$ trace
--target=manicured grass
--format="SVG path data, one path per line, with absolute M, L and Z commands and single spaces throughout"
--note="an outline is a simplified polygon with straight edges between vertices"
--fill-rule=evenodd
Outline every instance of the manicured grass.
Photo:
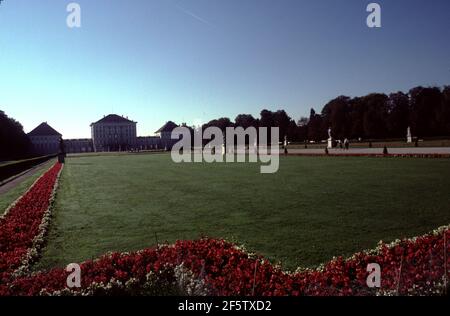
M 0 214 L 3 214 L 7 207 L 16 200 L 27 191 L 32 184 L 46 171 L 56 162 L 53 159 L 47 163 L 43 166 L 39 168 L 37 172 L 27 178 L 22 182 L 18 185 L 12 188 L 6 192 L 0 195 Z
M 156 240 L 172 242 L 178 239 L 193 239 L 202 236 L 221 237 L 246 245 L 249 250 L 257 252 L 276 262 L 280 260 L 285 268 L 314 266 L 337 255 L 350 255 L 359 250 L 375 247 L 379 240 L 391 241 L 399 238 L 419 235 L 450 222 L 450 160 L 440 159 L 363 158 L 325 157 L 281 157 L 279 173 L 273 174 L 259 174 L 259 164 L 173 164 L 168 154 L 138 155 L 68 158 L 60 183 L 55 213 L 47 247 L 36 269 L 45 269 L 96 257 L 110 251 L 125 251 L 136 250 L 155 245 Z

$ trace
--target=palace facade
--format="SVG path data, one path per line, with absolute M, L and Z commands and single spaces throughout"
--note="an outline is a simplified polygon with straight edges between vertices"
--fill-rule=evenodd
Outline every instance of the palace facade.
M 136 130 L 137 122 L 132 121 L 125 117 L 113 114 L 111 114 L 104 117 L 100 120 L 91 124 L 91 134 L 95 152 L 114 151 L 127 151 L 136 148 L 137 144 L 137 139 Z
M 171 121 L 163 125 L 159 130 L 155 132 L 155 136 L 136 137 L 137 122 L 131 120 L 125 117 L 114 114 L 109 114 L 98 121 L 90 125 L 92 138 L 88 139 L 67 139 L 63 140 L 66 153 L 106 152 L 125 151 L 158 150 L 170 150 L 176 141 L 171 139 L 171 133 L 178 125 Z M 59 152 L 62 135 L 46 123 L 42 123 L 30 133 L 28 135 L 33 146 L 35 154 L 44 155 L 55 154 Z
M 50 126 L 45 122 L 43 122 L 29 133 L 28 132 L 28 136 L 31 142 L 33 152 L 37 155 L 47 155 L 54 154 L 58 153 L 60 146 L 60 142 L 62 135 Z

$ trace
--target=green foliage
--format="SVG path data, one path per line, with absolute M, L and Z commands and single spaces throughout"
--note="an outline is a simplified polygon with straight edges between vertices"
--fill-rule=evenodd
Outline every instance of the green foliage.
M 351 98 L 347 96 L 340 96 L 327 103 L 323 108 L 320 114 L 311 108 L 309 119 L 303 117 L 296 123 L 284 110 L 272 111 L 266 109 L 262 110 L 258 119 L 248 114 L 239 114 L 233 123 L 227 118 L 222 118 L 208 122 L 204 127 L 217 126 L 223 130 L 230 126 L 241 126 L 245 128 L 252 126 L 279 127 L 281 142 L 287 134 L 289 141 L 302 142 L 306 140 L 320 141 L 328 138 L 327 131 L 330 126 L 333 131 L 333 137 L 337 139 L 367 139 L 406 138 L 406 130 L 410 126 L 414 136 L 425 137 L 450 136 L 450 86 L 442 88 L 434 87 L 427 88 L 417 87 L 410 90 L 408 94 L 397 92 L 389 95 L 377 93 L 373 93 L 362 97 Z
M 21 124 L 13 119 L 8 117 L 4 112 L 0 110 L 0 160 L 9 160 L 20 159 L 29 155 L 30 151 L 30 142 L 27 136 L 24 132 Z

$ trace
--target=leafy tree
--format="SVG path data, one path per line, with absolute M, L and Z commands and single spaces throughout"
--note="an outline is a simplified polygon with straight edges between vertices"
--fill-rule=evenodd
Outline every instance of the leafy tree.
M 351 125 L 349 129 L 350 134 L 350 138 L 357 139 L 365 137 L 364 130 L 364 114 L 366 110 L 365 102 L 363 97 L 356 97 L 351 100 L 350 105 L 349 117 L 349 121 Z
M 442 103 L 440 117 L 440 124 L 439 124 L 443 135 L 449 136 L 450 134 L 450 86 L 445 86 L 442 92 Z
M 260 116 L 260 126 L 263 127 L 271 127 L 275 126 L 275 120 L 274 113 L 271 111 L 265 109 L 261 111 Z
M 410 125 L 410 121 L 409 119 L 410 115 L 409 106 L 409 99 L 408 95 L 402 92 L 397 92 L 389 95 L 387 106 L 388 115 L 386 124 L 388 133 L 390 137 L 398 138 L 406 136 L 407 129 Z
M 302 117 L 298 120 L 297 125 L 300 127 L 307 126 L 309 122 L 309 119 L 306 117 Z
M 309 119 L 305 117 L 302 117 L 298 120 L 297 125 L 297 135 L 295 139 L 295 141 L 305 142 L 308 138 L 308 129 Z
M 322 111 L 322 117 L 326 125 L 332 128 L 333 132 L 333 137 L 340 139 L 348 138 L 351 131 L 350 113 L 351 105 L 351 99 L 346 96 L 340 96 L 325 105 Z
M 326 138 L 326 132 L 327 128 L 326 123 L 322 118 L 321 115 L 317 114 L 316 113 L 314 109 L 311 109 L 308 127 L 308 139 L 310 140 L 319 141 Z
M 434 136 L 440 134 L 439 125 L 440 118 L 439 116 L 440 112 L 439 111 L 442 107 L 442 95 L 440 89 L 436 87 L 429 88 L 417 87 L 410 90 L 409 94 L 410 98 L 411 120 L 413 132 L 419 137 Z
M 365 138 L 384 138 L 387 136 L 386 127 L 387 107 L 387 103 L 388 97 L 384 94 L 370 94 L 364 97 L 363 101 L 365 108 L 363 120 L 364 134 Z
M 243 127 L 245 129 L 249 127 L 255 127 L 255 129 L 258 125 L 258 122 L 252 115 L 248 114 L 240 114 L 235 118 L 235 122 L 234 125 L 237 126 Z
M 20 159 L 26 157 L 30 154 L 31 146 L 28 136 L 24 133 L 22 125 L 14 119 L 8 117 L 4 112 L 0 110 L 0 159 L 3 160 L 16 159 Z
M 388 97 L 386 94 L 374 93 L 365 96 L 351 98 L 347 96 L 340 96 L 327 103 L 319 115 L 315 110 L 311 109 L 309 118 L 302 117 L 295 123 L 283 109 L 275 112 L 265 109 L 261 111 L 259 120 L 248 114 L 239 114 L 235 119 L 234 124 L 227 118 L 223 118 L 209 122 L 206 126 L 217 126 L 223 130 L 229 126 L 240 126 L 247 128 L 251 126 L 260 127 L 280 127 L 280 142 L 287 134 L 289 141 L 302 141 L 309 140 L 320 141 L 328 138 L 327 131 L 330 126 L 333 131 L 333 137 L 341 139 L 345 138 L 360 139 L 405 138 L 407 127 L 411 127 L 413 135 L 421 137 L 450 135 L 450 85 L 442 89 L 435 87 L 424 88 L 416 87 L 410 90 L 408 94 L 401 92 L 392 93 Z
M 220 128 L 222 131 L 223 132 L 225 133 L 227 127 L 233 127 L 234 125 L 230 120 L 229 118 L 220 118 L 216 120 L 213 120 L 203 125 L 203 129 L 205 129 L 208 127 L 212 127 L 212 126 Z
M 295 122 L 290 118 L 284 110 L 278 110 L 277 112 L 273 113 L 274 121 L 274 126 L 279 128 L 279 133 L 280 141 L 284 140 L 285 135 L 286 137 L 287 135 L 289 139 L 293 139 L 293 135 L 291 129 L 294 124 L 296 126 Z

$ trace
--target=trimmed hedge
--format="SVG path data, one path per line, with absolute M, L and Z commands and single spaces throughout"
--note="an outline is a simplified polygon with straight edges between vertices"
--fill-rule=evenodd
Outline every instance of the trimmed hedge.
M 0 182 L 1 182 L 14 176 L 20 174 L 20 173 L 38 165 L 51 159 L 56 157 L 58 155 L 47 155 L 49 156 L 44 156 L 20 161 L 16 162 L 8 163 L 4 165 L 0 165 Z

